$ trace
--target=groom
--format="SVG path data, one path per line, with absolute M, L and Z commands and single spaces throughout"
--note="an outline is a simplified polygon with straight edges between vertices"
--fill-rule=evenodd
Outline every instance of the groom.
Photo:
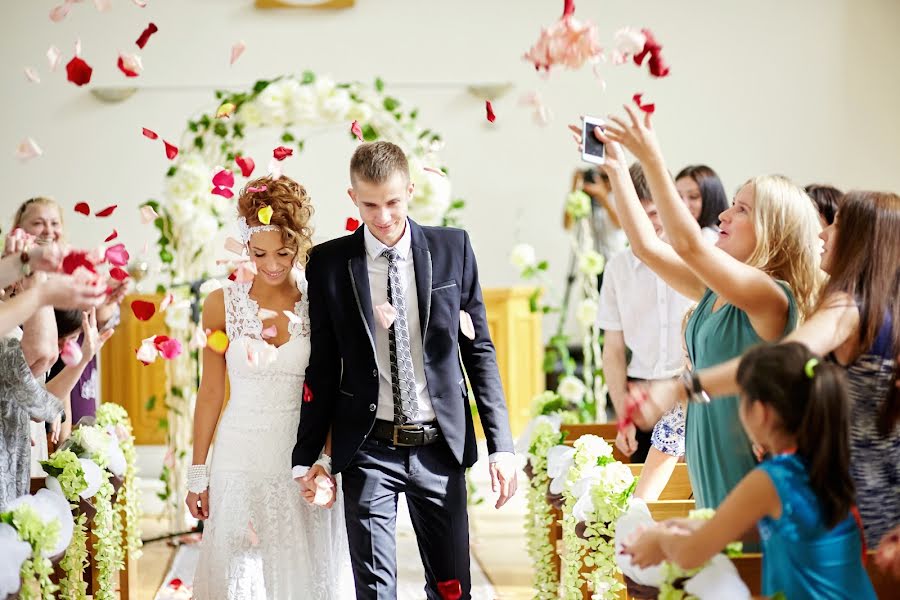
M 490 453 L 490 471 L 499 509 L 516 491 L 517 482 L 507 410 L 487 324 L 475 259 L 465 230 L 420 226 L 406 216 L 413 191 L 407 159 L 399 146 L 383 141 L 358 145 L 350 164 L 351 187 L 347 190 L 365 225 L 353 234 L 315 246 L 307 266 L 312 350 L 306 376 L 307 387 L 293 456 L 294 474 L 309 500 L 317 475 L 328 474 L 319 457 L 330 429 L 333 473 L 342 475 L 346 522 L 358 599 L 396 599 L 396 560 L 395 523 L 398 493 L 405 492 L 426 576 L 427 598 L 441 599 L 441 591 L 461 591 L 462 598 L 470 598 L 469 546 L 465 472 L 477 459 L 477 449 L 463 365 L 470 381 Z

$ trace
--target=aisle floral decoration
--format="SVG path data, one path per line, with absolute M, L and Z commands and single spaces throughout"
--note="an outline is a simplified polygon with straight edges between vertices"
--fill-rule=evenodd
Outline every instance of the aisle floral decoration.
M 550 453 L 561 457 L 560 464 L 556 466 L 559 478 L 564 479 L 561 492 L 564 500 L 563 519 L 563 548 L 561 577 L 562 599 L 576 600 L 582 598 L 582 588 L 587 587 L 596 599 L 616 598 L 624 586 L 616 578 L 617 569 L 614 548 L 615 522 L 624 511 L 636 485 L 636 480 L 628 467 L 613 458 L 613 448 L 599 436 L 585 435 L 576 440 L 571 448 L 564 446 L 552 449 Z
M 235 190 L 252 177 L 281 172 L 282 163 L 269 156 L 252 158 L 244 149 L 254 134 L 274 129 L 285 148 L 295 156 L 304 151 L 307 142 L 323 128 L 340 129 L 342 135 L 366 141 L 385 140 L 398 144 L 408 154 L 415 193 L 410 205 L 410 215 L 423 225 L 456 225 L 465 201 L 453 197 L 448 172 L 439 155 L 443 142 L 440 134 L 420 124 L 419 111 L 386 92 L 381 78 L 372 83 L 340 82 L 305 70 L 301 75 L 286 75 L 258 81 L 250 89 L 239 91 L 216 91 L 214 108 L 191 118 L 177 148 L 173 145 L 170 154 L 173 161 L 166 174 L 163 198 L 146 201 L 146 213 L 155 215 L 154 225 L 158 232 L 157 249 L 163 270 L 158 292 L 174 294 L 176 301 L 166 312 L 168 335 L 185 343 L 191 338 L 202 298 L 195 294 L 194 282 L 225 275 L 216 264 L 216 247 L 209 243 L 225 225 L 234 221 L 234 200 L 226 197 L 235 192 L 213 188 L 213 176 L 224 168 L 235 174 Z M 166 362 L 168 383 L 164 400 L 168 413 L 159 426 L 167 432 L 167 457 L 161 478 L 165 486 L 160 498 L 167 503 L 173 530 L 188 526 L 182 500 L 186 493 L 185 477 L 192 434 L 191 421 L 198 383 L 199 356 L 196 350 Z M 156 138 L 155 132 L 146 131 L 147 137 Z
M 547 535 L 553 518 L 553 513 L 547 501 L 546 496 L 550 481 L 547 470 L 547 456 L 550 449 L 562 443 L 565 435 L 560 429 L 561 418 L 557 415 L 547 416 L 541 415 L 534 420 L 520 440 L 520 451 L 527 450 L 528 462 L 526 470 L 530 477 L 528 484 L 527 499 L 527 511 L 525 526 L 528 552 L 534 566 L 533 590 L 535 600 L 549 600 L 557 597 L 558 580 L 553 564 L 554 549 Z
M 127 412 L 123 406 L 115 403 L 104 403 L 97 409 L 96 420 L 97 425 L 104 427 L 117 439 L 126 462 L 126 466 L 122 485 L 118 492 L 116 504 L 124 524 L 125 536 L 125 547 L 133 559 L 140 559 L 142 547 L 140 525 L 141 512 L 139 504 L 139 492 L 137 488 L 136 471 L 136 453 L 134 443 L 133 429 Z

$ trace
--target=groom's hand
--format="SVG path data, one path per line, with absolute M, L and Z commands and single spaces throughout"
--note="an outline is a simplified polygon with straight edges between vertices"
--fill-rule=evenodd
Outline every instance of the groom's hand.
M 504 505 L 515 493 L 517 489 L 517 472 L 515 455 L 511 453 L 502 453 L 495 462 L 491 462 L 489 466 L 492 483 L 492 488 L 493 492 L 499 492 L 499 497 L 494 507 L 498 509 Z
M 300 486 L 301 490 L 301 496 L 310 504 L 315 504 L 315 499 L 318 487 L 316 481 L 317 477 L 324 477 L 330 480 L 332 484 L 332 489 L 336 490 L 336 480 L 322 465 L 314 464 L 305 475 L 296 479 Z M 338 494 L 333 493 L 329 502 L 320 506 L 324 508 L 331 508 L 334 504 Z

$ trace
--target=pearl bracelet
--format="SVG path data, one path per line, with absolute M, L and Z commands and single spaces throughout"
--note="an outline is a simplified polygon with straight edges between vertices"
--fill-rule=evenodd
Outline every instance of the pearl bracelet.
M 208 467 L 204 464 L 199 465 L 190 465 L 187 472 L 187 488 L 189 492 L 196 493 L 198 494 L 208 489 L 209 480 Z

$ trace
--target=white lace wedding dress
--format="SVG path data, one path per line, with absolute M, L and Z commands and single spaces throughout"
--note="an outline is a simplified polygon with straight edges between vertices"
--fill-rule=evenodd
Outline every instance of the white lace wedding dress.
M 290 340 L 281 346 L 273 363 L 255 367 L 248 360 L 248 350 L 261 341 L 262 324 L 257 315 L 260 306 L 248 295 L 250 284 L 232 284 L 224 289 L 227 335 L 231 342 L 225 354 L 230 385 L 230 398 L 217 429 L 210 471 L 210 517 L 205 523 L 200 557 L 194 579 L 194 598 L 202 600 L 247 600 L 342 599 L 355 597 L 341 494 L 331 510 L 310 505 L 301 497 L 298 485 L 291 477 L 291 453 L 295 443 L 302 402 L 304 377 L 310 354 L 308 308 L 303 271 L 293 271 L 302 295 L 294 310 L 301 322 L 290 322 Z

